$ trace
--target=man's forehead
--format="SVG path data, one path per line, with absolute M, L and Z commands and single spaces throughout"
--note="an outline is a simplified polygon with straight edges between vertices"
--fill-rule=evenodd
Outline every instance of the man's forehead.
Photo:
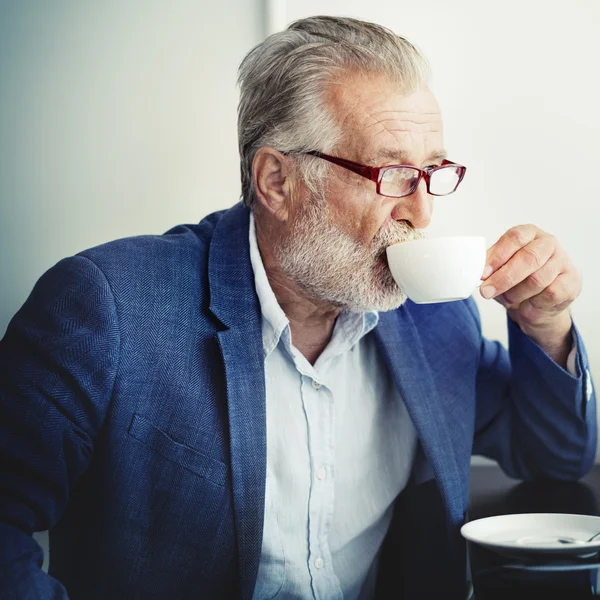
M 328 102 L 341 121 L 358 121 L 363 120 L 372 122 L 385 121 L 403 121 L 416 123 L 441 121 L 441 112 L 436 99 L 432 92 L 426 87 L 409 92 L 405 91 L 399 83 L 383 75 L 348 74 L 342 78 L 328 89 L 326 97 Z
M 342 144 L 355 158 L 359 158 L 372 165 L 380 165 L 391 162 L 410 162 L 414 160 L 441 160 L 447 157 L 442 142 L 442 123 L 441 112 L 434 96 L 429 89 L 423 88 L 414 92 L 406 93 L 397 82 L 383 76 L 361 76 L 349 77 L 332 88 L 328 99 L 342 130 Z M 418 148 L 418 158 L 413 154 Z

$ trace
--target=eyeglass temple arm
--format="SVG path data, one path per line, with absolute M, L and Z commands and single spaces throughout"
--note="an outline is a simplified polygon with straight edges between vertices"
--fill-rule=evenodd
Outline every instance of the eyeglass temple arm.
M 347 169 L 372 181 L 377 182 L 380 170 L 380 168 L 362 165 L 342 158 L 334 157 L 315 151 L 305 152 L 308 154 L 320 158 Z

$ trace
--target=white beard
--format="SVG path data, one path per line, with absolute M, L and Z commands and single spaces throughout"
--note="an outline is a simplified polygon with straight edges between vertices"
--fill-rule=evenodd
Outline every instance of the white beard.
M 305 201 L 288 234 L 276 247 L 275 254 L 281 269 L 291 280 L 300 286 L 314 299 L 324 301 L 337 308 L 354 312 L 361 312 L 370 310 L 385 311 L 397 308 L 405 302 L 407 297 L 394 280 L 389 269 L 385 255 L 386 247 L 394 243 L 425 237 L 422 232 L 413 228 L 406 221 L 389 221 L 380 230 L 369 245 L 363 245 L 335 225 L 324 201 L 314 197 Z

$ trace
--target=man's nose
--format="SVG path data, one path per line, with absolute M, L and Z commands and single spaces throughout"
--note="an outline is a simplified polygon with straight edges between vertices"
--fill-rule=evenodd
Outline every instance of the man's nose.
M 391 215 L 393 219 L 398 221 L 403 220 L 408 221 L 416 229 L 424 229 L 430 224 L 433 207 L 433 196 L 428 194 L 425 181 L 421 180 L 417 188 L 413 194 L 398 199 Z

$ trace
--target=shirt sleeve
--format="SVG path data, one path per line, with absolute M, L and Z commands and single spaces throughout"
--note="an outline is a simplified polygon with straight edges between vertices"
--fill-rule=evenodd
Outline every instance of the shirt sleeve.
M 577 338 L 573 333 L 572 336 L 572 348 L 567 358 L 567 370 L 572 377 L 578 377 L 576 362 L 577 353 L 578 349 Z

